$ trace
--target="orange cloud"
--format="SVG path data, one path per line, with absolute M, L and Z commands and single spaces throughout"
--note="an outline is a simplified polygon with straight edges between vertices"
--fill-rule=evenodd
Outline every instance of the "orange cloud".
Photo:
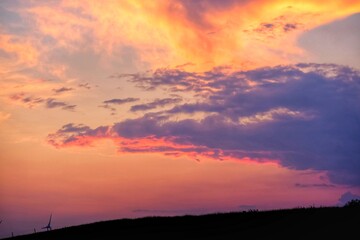
M 81 125 L 75 126 L 70 123 L 55 133 L 48 135 L 47 142 L 53 146 L 59 149 L 61 148 L 74 147 L 86 148 L 97 147 L 102 140 L 111 140 L 117 148 L 117 153 L 122 155 L 125 154 L 154 154 L 156 155 L 161 154 L 165 156 L 178 157 L 186 157 L 198 161 L 207 159 L 226 160 L 249 162 L 250 163 L 269 163 L 278 164 L 278 160 L 264 157 L 260 158 L 252 157 L 239 157 L 237 151 L 228 151 L 216 148 L 211 148 L 204 146 L 199 146 L 188 143 L 177 143 L 175 138 L 161 138 L 153 136 L 132 138 L 121 137 L 110 128 L 108 127 L 100 127 L 91 131 L 87 126 Z M 77 131 L 77 135 L 73 135 L 73 131 Z M 267 152 L 261 151 L 262 155 Z
M 40 40 L 33 36 L 23 35 L 19 35 L 0 32 L 0 50 L 1 54 L 0 59 L 0 74 L 1 78 L 0 83 L 1 92 L 0 96 L 4 101 L 8 103 L 8 96 L 21 93 L 28 93 L 45 96 L 52 96 L 51 89 L 62 86 L 64 83 L 46 80 L 44 77 L 38 77 L 42 75 L 50 76 L 56 78 L 64 78 L 66 70 L 66 66 L 52 63 L 47 58 L 48 48 L 39 44 Z
M 174 1 L 161 0 L 157 1 L 123 1 L 109 1 L 105 3 L 97 1 L 64 1 L 55 6 L 35 7 L 29 11 L 35 18 L 39 28 L 43 34 L 51 36 L 56 39 L 58 45 L 73 50 L 88 46 L 98 53 L 111 55 L 125 47 L 131 47 L 136 49 L 141 61 L 146 62 L 155 67 L 171 65 L 172 66 L 192 62 L 196 64 L 195 68 L 201 69 L 219 65 L 236 65 L 250 67 L 287 63 L 298 60 L 304 56 L 303 51 L 297 47 L 296 40 L 299 35 L 306 30 L 360 10 L 360 4 L 356 1 L 342 1 L 338 0 L 328 1 L 319 0 L 313 1 L 308 0 L 299 2 L 294 0 L 284 1 L 233 1 L 229 4 L 214 3 L 210 1 L 187 2 L 182 0 Z M 263 24 L 271 24 L 277 22 L 276 28 L 269 28 L 267 36 L 257 30 Z
M 38 52 L 29 39 L 23 39 L 13 35 L 0 33 L 0 49 L 5 53 L 5 57 L 0 57 L 0 73 L 3 74 L 13 71 L 17 68 L 22 67 L 30 67 L 35 66 L 38 62 L 39 53 Z
M 148 137 L 132 139 L 122 138 L 124 137 L 116 136 L 108 131 L 105 135 L 100 131 L 94 135 L 96 136 L 90 136 L 86 135 L 82 136 L 75 136 L 70 139 L 66 139 L 67 136 L 57 133 L 49 135 L 47 141 L 49 143 L 57 148 L 72 147 L 94 147 L 96 144 L 96 142 L 106 139 L 111 139 L 118 148 L 118 153 L 153 153 L 155 154 L 162 153 L 165 155 L 170 155 L 175 157 L 186 156 L 196 159 L 199 155 L 206 156 L 210 156 L 215 154 L 212 150 L 205 147 L 199 147 L 192 145 L 178 144 L 166 139 L 162 138 Z
M 1 123 L 5 121 L 11 117 L 11 114 L 9 113 L 4 112 L 0 111 L 0 123 Z

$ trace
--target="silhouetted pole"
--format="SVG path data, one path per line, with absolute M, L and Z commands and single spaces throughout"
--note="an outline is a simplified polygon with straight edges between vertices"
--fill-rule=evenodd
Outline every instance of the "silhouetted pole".
M 51 225 L 52 215 L 51 213 L 48 225 L 42 228 L 43 229 L 47 229 L 47 231 L 52 230 Z

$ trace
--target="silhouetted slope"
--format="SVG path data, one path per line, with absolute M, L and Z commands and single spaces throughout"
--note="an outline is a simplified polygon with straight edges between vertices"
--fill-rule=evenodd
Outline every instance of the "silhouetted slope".
M 343 239 L 352 236 L 357 236 L 359 232 L 360 208 L 346 208 L 328 207 L 326 208 L 301 208 L 297 209 L 255 212 L 228 213 L 197 216 L 165 217 L 150 217 L 131 220 L 127 219 L 109 221 L 83 225 L 11 238 L 15 240 L 49 240 L 108 239 L 245 239 L 263 238 L 270 239 L 282 238 L 293 239 L 312 239 L 315 237 L 340 237 Z

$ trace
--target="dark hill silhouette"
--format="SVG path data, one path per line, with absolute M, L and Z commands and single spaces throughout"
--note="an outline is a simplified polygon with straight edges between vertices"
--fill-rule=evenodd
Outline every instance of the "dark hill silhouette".
M 280 238 L 293 239 L 314 239 L 315 237 L 328 238 L 326 237 L 345 239 L 358 235 L 358 231 L 360 215 L 360 209 L 358 204 L 354 206 L 341 207 L 299 208 L 283 210 L 263 211 L 256 211 L 252 210 L 247 212 L 224 213 L 195 216 L 163 217 L 150 217 L 135 219 L 124 219 L 100 222 L 37 233 L 15 237 L 9 239 L 16 240 L 50 240 L 95 239 L 107 240 L 114 239 L 255 239 L 276 239 Z

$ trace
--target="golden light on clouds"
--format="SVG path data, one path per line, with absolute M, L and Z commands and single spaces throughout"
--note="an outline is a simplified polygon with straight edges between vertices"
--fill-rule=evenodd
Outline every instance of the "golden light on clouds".
M 205 69 L 214 66 L 235 64 L 244 67 L 255 67 L 269 65 L 290 63 L 307 55 L 297 46 L 296 39 L 303 32 L 314 27 L 355 12 L 359 9 L 359 4 L 352 1 L 331 1 L 325 5 L 324 1 L 261 1 L 236 1 L 221 8 L 215 7 L 210 4 L 200 3 L 196 6 L 202 9 L 192 9 L 182 1 L 109 1 L 105 4 L 98 1 L 62 1 L 54 5 L 35 7 L 27 11 L 34 19 L 39 33 L 56 39 L 55 47 L 62 47 L 69 51 L 81 51 L 89 47 L 99 54 L 112 55 L 126 47 L 134 48 L 140 59 L 154 67 L 174 66 L 190 62 L 196 64 L 198 69 Z M 200 11 L 195 16 L 194 11 Z

